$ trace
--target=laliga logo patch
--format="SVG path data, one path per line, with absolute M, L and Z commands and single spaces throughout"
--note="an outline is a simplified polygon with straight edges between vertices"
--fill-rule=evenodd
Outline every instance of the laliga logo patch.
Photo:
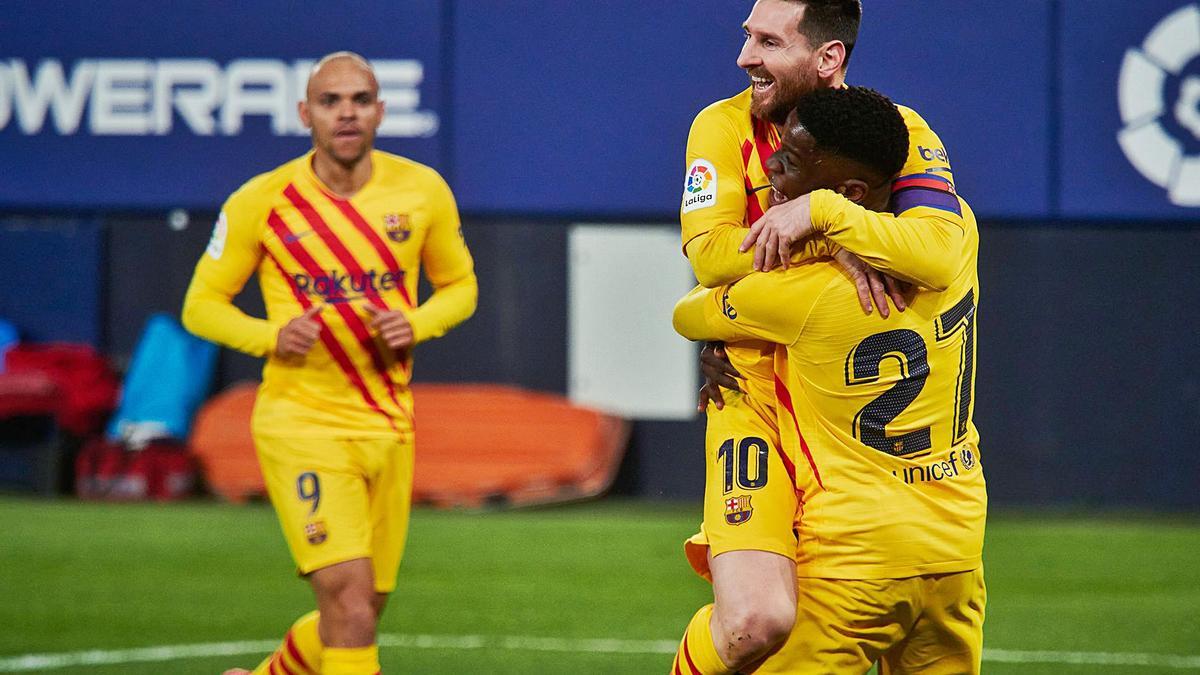
M 717 176 L 715 167 L 705 159 L 697 159 L 690 166 L 685 180 L 683 200 L 681 208 L 682 213 L 687 213 L 694 210 L 715 205 L 716 198 Z
M 407 214 L 386 214 L 384 220 L 385 230 L 389 239 L 397 243 L 402 243 L 406 241 L 410 238 L 412 232 L 409 223 L 409 218 Z
M 226 214 L 222 211 L 219 216 L 216 222 L 210 239 L 206 249 L 207 254 L 218 261 L 222 256 L 227 236 L 228 227 Z
M 1190 4 L 1168 15 L 1154 27 L 1139 49 L 1131 48 L 1126 51 L 1119 78 L 1118 91 L 1120 114 L 1124 127 L 1118 134 L 1119 143 L 1129 161 L 1147 179 L 1166 190 L 1171 203 L 1179 206 L 1200 207 L 1200 58 L 1200 5 Z
M 326 541 L 327 537 L 327 533 L 323 521 L 318 520 L 306 524 L 304 528 L 306 538 L 311 545 L 318 545 Z
M 753 512 L 750 495 L 741 495 L 726 499 L 725 520 L 732 525 L 739 525 L 745 523 L 752 517 Z

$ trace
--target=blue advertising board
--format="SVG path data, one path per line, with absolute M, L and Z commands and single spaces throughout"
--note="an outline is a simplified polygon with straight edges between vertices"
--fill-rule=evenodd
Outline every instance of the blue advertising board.
M 707 0 L 684 3 L 577 3 L 566 13 L 557 4 L 525 0 L 518 2 L 457 4 L 454 23 L 456 50 L 453 79 L 455 108 L 454 183 L 464 206 L 490 212 L 584 214 L 637 213 L 674 216 L 681 195 L 685 144 L 692 117 L 710 102 L 737 94 L 749 81 L 735 63 L 742 44 L 741 25 L 752 4 Z M 1051 8 L 1044 0 L 1021 0 L 1000 4 L 935 0 L 919 3 L 866 3 L 864 22 L 848 75 L 851 83 L 869 85 L 918 110 L 939 133 L 951 155 L 960 187 L 979 212 L 1014 217 L 1044 216 L 1048 208 L 1050 82 L 1053 66 L 1042 58 L 1031 68 L 1017 44 L 1048 45 Z
M 1010 0 L 1004 3 L 927 0 L 919 3 L 866 1 L 859 41 L 852 58 L 848 78 L 851 83 L 871 86 L 918 111 L 940 137 L 949 155 L 958 190 L 979 215 L 1010 218 L 1045 217 L 1050 207 L 1050 132 L 1052 63 L 1044 58 L 1029 59 L 1029 50 L 1041 50 L 1050 43 L 1053 4 L 1044 0 Z
M 1107 3 L 1068 0 L 1062 6 L 1061 143 L 1059 147 L 1061 215 L 1072 217 L 1132 218 L 1200 218 L 1200 3 L 1177 0 L 1149 0 L 1125 5 L 1117 12 Z
M 465 212 L 519 216 L 671 219 L 678 210 L 687 128 L 701 107 L 744 89 L 748 78 L 735 64 L 750 3 L 706 0 L 683 3 L 549 3 L 533 0 L 367 2 L 338 6 L 332 15 L 302 10 L 283 0 L 224 3 L 183 0 L 149 11 L 137 0 L 5 3 L 0 16 L 0 208 L 212 208 L 241 182 L 308 149 L 295 109 L 311 59 L 338 49 L 352 48 L 375 61 L 390 110 L 378 146 L 432 165 L 446 174 Z M 1013 0 L 1002 4 L 930 0 L 919 3 L 868 2 L 848 80 L 873 87 L 920 112 L 940 136 L 951 158 L 960 191 L 983 217 L 1024 219 L 1075 218 L 1190 218 L 1200 205 L 1200 1 L 1158 0 L 1122 4 L 1121 11 L 1087 0 Z
M 136 0 L 70 0 L 54 3 L 5 3 L 0 15 L 0 185 L 0 203 L 6 206 L 103 207 L 213 207 L 245 180 L 306 151 L 311 145 L 295 111 L 312 61 L 333 50 L 352 49 L 374 61 L 389 109 L 378 146 L 436 165 L 440 158 L 442 89 L 442 10 L 440 0 L 407 0 L 401 3 L 351 3 L 317 8 L 283 0 L 231 3 L 185 0 L 152 6 Z

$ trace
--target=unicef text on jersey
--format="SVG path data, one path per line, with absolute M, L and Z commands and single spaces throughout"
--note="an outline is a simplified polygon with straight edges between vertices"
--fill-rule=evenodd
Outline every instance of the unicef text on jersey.
M 13 124 L 25 135 L 36 135 L 48 128 L 61 135 L 75 135 L 82 128 L 90 135 L 150 136 L 171 134 L 177 125 L 198 136 L 240 135 L 246 115 L 269 117 L 271 132 L 277 136 L 308 136 L 298 117 L 296 102 L 302 99 L 313 60 L 237 59 L 223 65 L 208 59 L 86 59 L 75 61 L 68 71 L 58 59 L 41 59 L 35 66 L 15 58 L 0 61 L 0 132 Z M 438 133 L 439 119 L 435 112 L 420 109 L 420 90 L 425 71 L 420 60 L 372 60 L 380 87 L 380 96 L 386 103 L 386 115 L 377 135 L 384 137 L 429 137 Z

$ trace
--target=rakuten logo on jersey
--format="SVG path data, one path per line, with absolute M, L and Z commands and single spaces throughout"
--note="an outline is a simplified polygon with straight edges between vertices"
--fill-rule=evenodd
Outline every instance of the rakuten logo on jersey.
M 345 302 L 361 298 L 371 293 L 393 290 L 401 286 L 404 278 L 403 272 L 394 273 L 388 272 L 380 274 L 374 269 L 359 275 L 355 275 L 332 271 L 328 275 L 312 276 L 305 274 L 293 274 L 292 278 L 295 288 L 308 296 L 317 296 L 330 303 Z
M 58 59 L 44 59 L 34 64 L 15 58 L 0 61 L 0 132 L 12 124 L 25 135 L 36 135 L 48 128 L 61 135 L 74 135 L 82 129 L 91 135 L 147 136 L 171 134 L 178 127 L 200 136 L 236 136 L 242 132 L 244 118 L 252 116 L 268 117 L 274 136 L 308 136 L 299 119 L 295 103 L 302 99 L 313 60 L 238 59 L 223 65 L 208 59 L 86 59 L 75 61 L 68 70 Z M 419 109 L 423 67 L 419 60 L 373 60 L 386 113 L 377 135 L 389 137 L 427 137 L 436 134 L 440 122 L 435 112 Z

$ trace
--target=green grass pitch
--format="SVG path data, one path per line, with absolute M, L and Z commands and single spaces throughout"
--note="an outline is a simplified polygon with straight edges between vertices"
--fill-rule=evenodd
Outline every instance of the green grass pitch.
M 381 632 L 398 636 L 433 635 L 445 640 L 482 640 L 483 648 L 391 646 L 381 650 L 385 673 L 666 673 L 672 656 L 652 650 L 576 652 L 501 646 L 502 635 L 583 640 L 675 641 L 696 607 L 710 600 L 710 588 L 687 568 L 679 545 L 698 523 L 699 506 L 609 501 L 536 510 L 482 513 L 416 511 L 398 589 L 381 625 Z M 237 507 L 212 503 L 114 505 L 4 498 L 0 500 L 0 626 L 0 665 L 19 655 L 274 639 L 312 603 L 307 586 L 295 577 L 273 514 L 267 506 Z M 997 657 L 985 660 L 985 673 L 1134 673 L 1185 672 L 1200 652 L 1200 519 L 1108 518 L 1000 514 L 990 518 L 985 563 L 989 592 L 986 645 Z M 69 666 L 43 672 L 92 674 L 215 673 L 236 665 L 253 667 L 258 654 L 148 662 Z M 1100 653 L 1150 655 L 1149 665 L 1065 663 Z M 1051 662 L 1033 663 L 1016 652 L 1041 654 Z M 1173 666 L 1160 658 L 1171 654 L 1187 657 Z M 1069 652 L 1081 656 L 1045 657 L 1046 652 Z

